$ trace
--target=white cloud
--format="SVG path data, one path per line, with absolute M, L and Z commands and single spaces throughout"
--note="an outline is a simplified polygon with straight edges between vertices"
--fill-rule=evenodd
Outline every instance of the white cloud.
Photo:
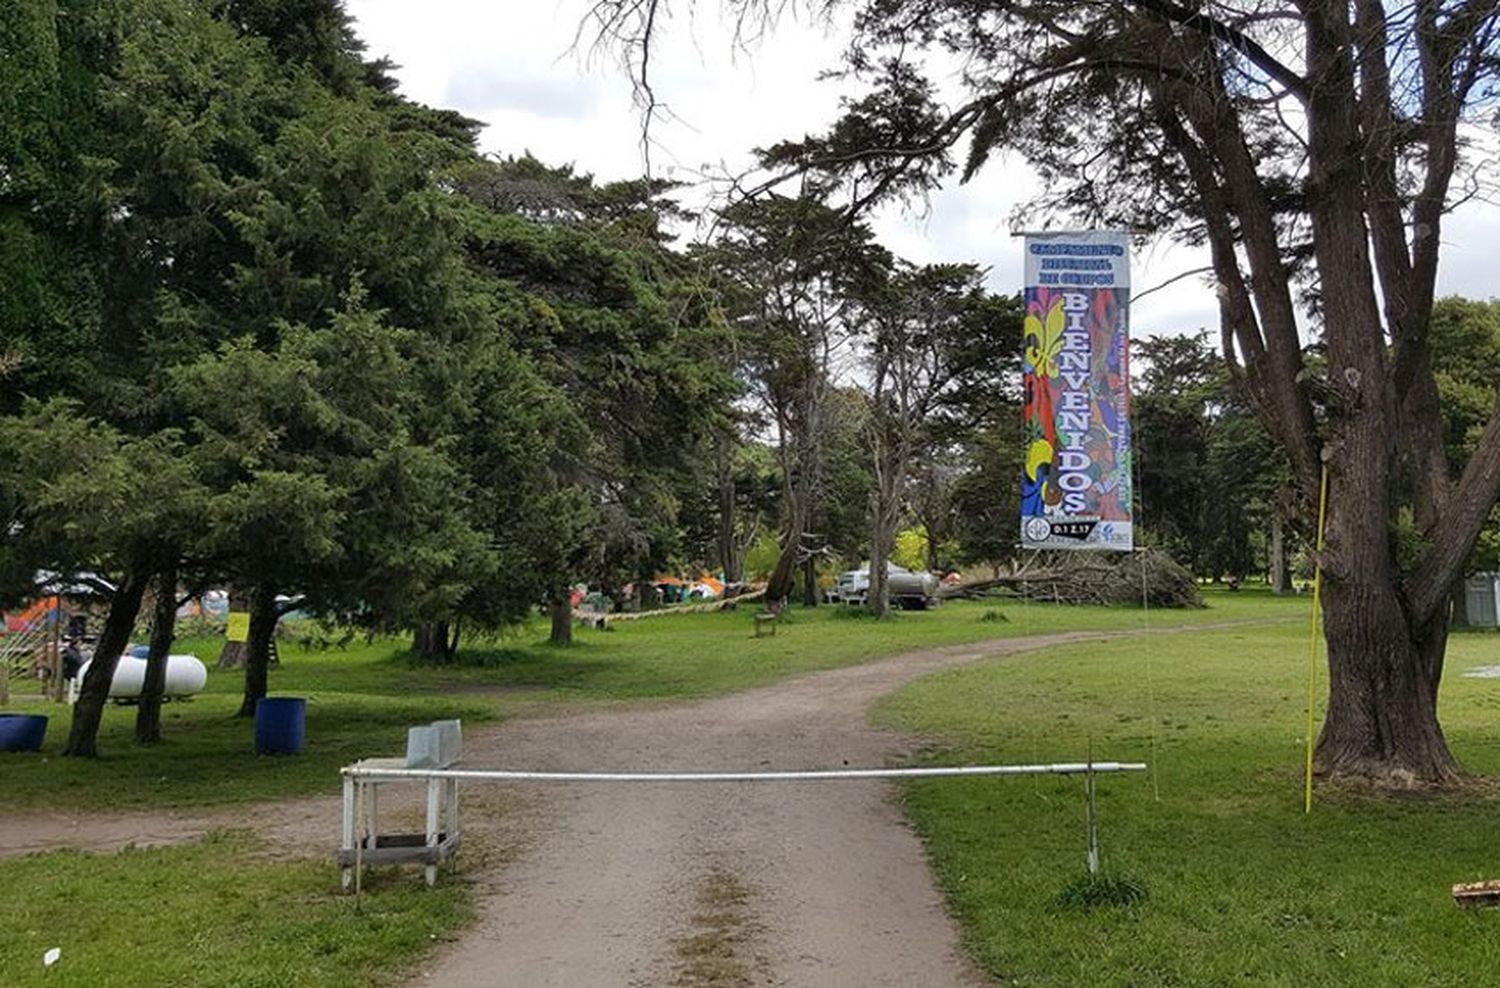
M 444 95 L 443 105 L 473 108 L 469 112 L 484 118 L 503 111 L 517 111 L 543 118 L 586 119 L 598 103 L 598 87 L 592 79 L 571 80 L 520 76 L 509 70 L 502 71 L 486 65 L 461 68 L 451 77 Z
M 487 151 L 510 154 L 528 150 L 551 163 L 570 163 L 605 180 L 638 176 L 643 166 L 639 112 L 632 102 L 629 83 L 614 56 L 589 58 L 589 37 L 578 35 L 587 0 L 546 2 L 462 0 L 349 0 L 348 7 L 372 56 L 386 55 L 396 62 L 403 92 L 416 100 L 453 108 L 487 123 L 481 142 Z M 840 86 L 818 79 L 819 72 L 837 65 L 845 35 L 840 29 L 788 18 L 748 51 L 735 47 L 733 25 L 724 23 L 718 3 L 698 2 L 691 18 L 679 12 L 653 50 L 653 79 L 672 116 L 656 124 L 651 158 L 656 172 L 682 180 L 720 168 L 735 172 L 749 167 L 752 148 L 821 129 L 836 115 Z M 972 261 L 991 268 L 990 283 L 996 291 L 1013 291 L 1020 283 L 1020 243 L 1010 236 L 1009 217 L 1035 190 L 1035 178 L 1021 162 L 1002 157 L 967 185 L 954 184 L 934 194 L 927 210 L 914 216 L 892 208 L 877 218 L 875 228 L 889 248 L 914 261 Z M 1483 298 L 1500 295 L 1494 251 L 1500 240 L 1500 205 L 1466 205 L 1446 223 L 1439 292 Z M 1212 290 L 1197 276 L 1182 279 L 1140 301 L 1131 314 L 1136 335 L 1216 329 L 1218 320 Z M 1160 244 L 1134 257 L 1136 292 L 1207 264 L 1202 252 Z

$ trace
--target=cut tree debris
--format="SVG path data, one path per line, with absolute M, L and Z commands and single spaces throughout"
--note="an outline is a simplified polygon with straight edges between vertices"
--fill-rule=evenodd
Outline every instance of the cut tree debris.
M 994 577 L 947 588 L 941 594 L 946 598 L 1009 597 L 1066 604 L 1142 604 L 1143 600 L 1152 608 L 1196 608 L 1205 606 L 1191 574 L 1164 553 L 1149 549 L 1128 553 L 1036 552 Z

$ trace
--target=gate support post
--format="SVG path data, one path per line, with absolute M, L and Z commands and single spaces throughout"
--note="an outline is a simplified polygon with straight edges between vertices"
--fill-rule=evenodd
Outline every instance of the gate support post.
M 1095 775 L 1093 769 L 1093 764 L 1090 759 L 1085 777 L 1085 790 L 1087 810 L 1087 864 L 1090 875 L 1098 875 L 1100 868 L 1100 851 L 1097 820 Z

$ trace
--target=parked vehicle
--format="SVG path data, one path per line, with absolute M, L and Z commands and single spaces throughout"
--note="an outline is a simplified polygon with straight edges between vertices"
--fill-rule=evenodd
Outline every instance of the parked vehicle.
M 936 606 L 940 599 L 938 595 L 940 584 L 939 578 L 928 571 L 911 571 L 894 564 L 887 564 L 887 583 L 890 602 L 904 609 L 919 610 Z M 870 577 L 869 566 L 862 569 L 846 571 L 840 575 L 837 584 L 837 600 L 847 605 L 864 606 L 868 600 Z

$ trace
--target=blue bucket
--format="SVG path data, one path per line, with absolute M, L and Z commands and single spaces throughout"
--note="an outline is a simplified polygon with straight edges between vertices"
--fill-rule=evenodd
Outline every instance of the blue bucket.
M 279 698 L 262 698 L 257 704 L 255 714 L 255 749 L 258 754 L 296 754 L 301 752 L 305 733 L 305 717 L 306 699 L 283 697 Z
M 0 714 L 0 751 L 19 752 L 40 750 L 45 736 L 49 718 L 44 715 L 16 714 Z

